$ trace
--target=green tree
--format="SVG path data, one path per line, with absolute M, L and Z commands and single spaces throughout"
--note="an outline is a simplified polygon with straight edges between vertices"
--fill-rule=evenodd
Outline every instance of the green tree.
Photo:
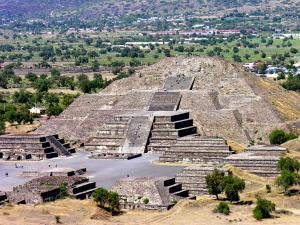
M 223 171 L 220 171 L 216 169 L 212 173 L 206 176 L 206 182 L 209 194 L 214 195 L 215 195 L 218 200 L 218 195 L 222 193 L 224 189 L 224 179 L 225 175 Z
M 40 77 L 34 84 L 34 88 L 39 92 L 48 92 L 48 91 L 51 87 L 51 82 L 46 78 L 42 78 Z
M 61 183 L 59 186 L 59 196 L 57 196 L 61 199 L 64 199 L 69 196 L 68 187 L 67 183 Z
M 5 131 L 5 123 L 1 118 L 0 120 L 0 135 L 4 133 Z
M 110 192 L 108 201 L 109 203 L 109 205 L 111 212 L 116 213 L 114 212 L 119 212 L 120 210 L 120 201 L 118 193 L 114 192 Z
M 286 141 L 285 136 L 285 132 L 282 130 L 278 129 L 273 131 L 272 131 L 269 136 L 269 140 L 271 144 L 281 144 L 285 142 Z
M 233 55 L 232 57 L 235 62 L 242 62 L 242 60 L 240 56 L 238 55 Z
M 92 195 L 93 199 L 97 204 L 98 206 L 102 208 L 106 207 L 106 206 L 108 203 L 109 196 L 109 192 L 106 189 L 102 188 L 97 188 L 93 193 Z
M 91 69 L 92 67 L 93 72 L 95 72 L 99 69 L 100 63 L 96 60 L 92 61 Z
M 237 201 L 240 199 L 239 196 L 239 192 L 242 192 L 245 188 L 245 184 L 244 180 L 241 179 L 235 176 L 229 175 L 230 176 L 225 176 L 224 181 L 224 191 L 226 196 L 231 202 L 233 201 Z
M 292 186 L 300 184 L 300 178 L 299 174 L 286 170 L 282 170 L 284 171 L 281 171 L 280 175 L 276 180 L 276 184 L 284 188 L 284 191 L 285 195 L 289 195 L 290 194 L 289 189 Z
M 233 47 L 233 51 L 235 54 L 239 52 L 239 48 L 235 47 Z
M 50 104 L 47 109 L 46 111 L 48 115 L 51 115 L 56 116 L 60 114 L 63 110 L 62 107 L 58 104 Z
M 61 75 L 60 71 L 56 68 L 52 68 L 54 69 L 51 69 L 51 77 L 56 79 L 60 77 Z
M 256 207 L 253 210 L 253 215 L 255 219 L 260 220 L 264 218 L 270 218 L 272 212 L 276 210 L 275 209 L 276 205 L 272 202 L 265 199 L 258 198 L 256 203 Z
M 269 136 L 269 140 L 271 144 L 281 144 L 286 142 L 287 141 L 297 138 L 297 135 L 296 135 L 292 133 L 287 133 L 283 130 L 281 129 L 277 129 L 273 131 L 272 131 Z
M 281 157 L 279 161 L 278 160 L 278 164 L 277 166 L 280 171 L 287 170 L 291 172 L 298 172 L 300 169 L 300 164 L 298 160 L 288 157 Z

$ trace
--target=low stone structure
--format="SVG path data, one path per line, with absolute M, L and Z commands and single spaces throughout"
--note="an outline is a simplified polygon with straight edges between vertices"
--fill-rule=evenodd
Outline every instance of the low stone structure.
M 59 198 L 60 193 L 59 186 L 64 183 L 66 184 L 68 189 L 69 195 L 75 198 L 82 199 L 89 197 L 96 188 L 96 182 L 90 182 L 88 178 L 79 176 L 44 176 L 42 177 L 36 178 L 22 185 L 17 186 L 13 188 L 13 191 L 6 193 L 8 201 L 12 203 L 19 204 L 33 204 L 56 200 L 55 199 Z
M 205 164 L 198 164 L 200 165 L 195 165 L 184 168 L 180 173 L 176 174 L 176 182 L 181 183 L 183 188 L 190 191 L 189 192 L 193 195 L 197 195 L 195 196 L 202 195 L 208 195 L 208 189 L 207 189 L 205 177 L 210 174 L 216 169 L 226 172 L 221 166 L 217 166 Z
M 226 158 L 225 161 L 226 164 L 231 164 L 239 168 L 250 172 L 257 175 L 265 177 L 276 177 L 279 173 L 277 166 L 278 162 L 280 158 L 286 151 L 286 149 L 279 146 L 261 145 L 256 146 L 252 146 L 248 148 L 245 152 L 237 154 L 232 155 Z
M 80 176 L 86 173 L 87 172 L 86 168 L 77 169 L 69 168 L 55 168 L 51 169 L 42 171 L 23 171 L 21 175 L 21 176 L 26 177 L 35 177 L 52 176 Z
M 176 142 L 160 156 L 159 161 L 161 162 L 176 163 L 180 162 L 189 163 L 201 163 L 216 164 L 223 163 L 226 157 L 232 154 L 232 152 L 224 139 L 216 137 L 208 137 L 197 135 L 192 136 L 188 136 L 180 138 L 177 138 Z
M 188 190 L 182 190 L 182 185 L 179 183 L 175 183 L 175 178 L 159 177 L 130 177 L 119 180 L 115 183 L 111 189 L 113 191 L 119 193 L 121 200 L 120 204 L 122 208 L 127 209 L 132 209 L 139 208 L 143 209 L 160 210 L 167 210 L 171 208 L 177 201 L 184 198 L 195 199 L 195 197 L 190 195 Z
M 4 135 L 0 136 L 0 159 L 7 160 L 37 160 L 48 159 L 56 157 L 63 155 L 68 156 L 75 152 L 75 148 L 71 148 L 70 144 L 66 143 L 64 139 L 60 139 L 58 135 L 47 135 L 47 136 L 39 134 L 25 134 L 23 135 Z

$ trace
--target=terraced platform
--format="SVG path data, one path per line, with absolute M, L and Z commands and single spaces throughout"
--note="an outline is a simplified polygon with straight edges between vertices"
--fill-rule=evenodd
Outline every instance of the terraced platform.
M 4 135 L 0 136 L 0 159 L 7 160 L 37 160 L 48 159 L 60 156 L 70 156 L 76 150 L 69 145 L 71 144 L 65 143 L 65 139 L 61 139 L 58 135 L 43 136 L 45 135 L 28 134 L 30 135 Z
M 260 176 L 267 177 L 276 177 L 279 173 L 277 166 L 279 160 L 281 155 L 283 155 L 286 151 L 286 149 L 278 146 L 259 145 L 261 146 L 253 146 L 248 148 L 245 152 L 229 156 L 225 160 L 225 164 L 231 164 L 239 168 Z
M 160 162 L 176 163 L 180 162 L 189 163 L 202 163 L 200 164 L 207 163 L 218 164 L 223 163 L 226 157 L 232 154 L 232 152 L 224 139 L 220 138 L 212 137 L 207 137 L 196 135 L 184 137 L 177 139 L 174 145 L 173 145 L 167 150 L 164 153 L 159 159 Z
M 182 172 L 178 173 L 175 178 L 176 182 L 181 183 L 183 189 L 189 190 L 190 194 L 198 196 L 201 195 L 207 195 L 209 194 L 207 189 L 205 177 L 213 172 L 217 167 L 212 165 L 204 164 L 200 164 L 198 165 L 190 166 L 185 168 Z

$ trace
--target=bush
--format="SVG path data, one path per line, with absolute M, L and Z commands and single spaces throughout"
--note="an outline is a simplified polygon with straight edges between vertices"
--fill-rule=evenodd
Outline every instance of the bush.
M 149 202 L 149 199 L 147 198 L 146 197 L 143 201 L 143 202 L 146 206 Z
M 284 133 L 286 132 L 280 129 L 278 129 L 273 131 L 272 131 L 269 136 L 269 140 L 271 144 L 279 144 L 279 145 L 287 141 L 297 138 L 297 136 L 295 134 L 291 133 Z
M 265 199 L 258 198 L 256 203 L 256 207 L 253 210 L 253 215 L 255 219 L 260 220 L 264 218 L 270 218 L 271 214 L 275 209 L 275 204 L 272 202 Z
M 266 186 L 266 191 L 267 193 L 271 193 L 271 187 L 268 183 Z
M 230 211 L 230 209 L 228 203 L 224 202 L 220 202 L 218 206 L 214 209 L 214 212 L 223 213 L 221 214 L 229 215 Z
M 67 183 L 62 183 L 61 185 L 60 183 L 59 190 L 59 196 L 57 196 L 61 199 L 64 199 L 69 196 Z

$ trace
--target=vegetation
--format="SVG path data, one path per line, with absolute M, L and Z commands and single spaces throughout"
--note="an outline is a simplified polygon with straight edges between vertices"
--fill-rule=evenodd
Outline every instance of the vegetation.
M 272 191 L 272 189 L 270 185 L 268 183 L 266 186 L 266 191 L 267 193 L 271 193 Z
M 253 210 L 253 217 L 258 220 L 260 220 L 264 218 L 270 218 L 273 211 L 275 211 L 275 204 L 272 202 L 265 199 L 259 198 L 258 198 L 256 203 L 256 207 Z
M 225 215 L 229 215 L 230 213 L 230 209 L 228 203 L 224 202 L 220 202 L 216 208 L 215 207 L 214 212 L 216 212 L 221 213 Z
M 219 199 L 218 195 L 222 193 L 224 189 L 224 179 L 225 175 L 224 172 L 216 169 L 212 173 L 206 176 L 206 182 L 208 189 L 209 194 L 214 195 L 215 195 L 217 199 Z
M 244 180 L 241 179 L 235 176 L 229 175 L 230 176 L 225 176 L 224 181 L 224 191 L 226 196 L 228 200 L 232 202 L 233 201 L 239 201 L 239 192 L 242 192 L 245 188 L 245 184 Z
M 298 138 L 296 137 L 298 136 L 293 133 L 287 133 L 283 130 L 279 129 L 275 129 L 277 130 L 272 131 L 269 136 L 269 140 L 271 144 L 279 144 L 279 145 L 286 142 L 287 141 L 294 139 Z
M 68 187 L 67 183 L 63 183 L 59 185 L 59 199 L 64 199 L 69 196 Z
M 289 75 L 287 80 L 284 82 L 282 84 L 283 87 L 288 90 L 292 90 L 295 91 L 300 92 L 300 74 L 296 75 L 290 74 L 292 75 Z
M 144 198 L 143 202 L 146 206 L 149 202 L 149 199 L 148 198 Z
M 239 192 L 242 192 L 245 188 L 245 184 L 244 180 L 230 174 L 227 177 L 223 172 L 216 170 L 211 174 L 207 176 L 206 177 L 206 183 L 210 194 L 216 195 L 216 196 L 218 200 L 218 194 L 225 192 L 225 194 L 228 200 L 232 202 L 233 201 L 239 201 Z
M 298 172 L 300 168 L 300 163 L 295 159 L 293 159 L 289 157 L 281 157 L 281 158 L 278 163 L 278 168 L 280 171 L 280 175 L 276 180 L 276 184 L 284 188 L 284 193 L 285 195 L 289 195 L 291 194 L 289 190 L 290 187 L 300 184 L 300 176 L 298 173 Z
M 118 193 L 114 192 L 110 192 L 107 190 L 103 188 L 98 188 L 93 192 L 92 196 L 94 200 L 100 208 L 102 208 L 110 212 L 114 213 L 118 213 L 120 210 L 120 201 Z

